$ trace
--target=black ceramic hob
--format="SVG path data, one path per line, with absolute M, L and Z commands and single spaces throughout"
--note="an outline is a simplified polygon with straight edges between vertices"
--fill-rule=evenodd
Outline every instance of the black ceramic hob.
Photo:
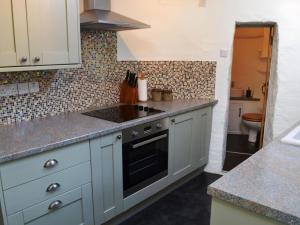
M 95 110 L 90 112 L 82 113 L 85 115 L 105 120 L 113 122 L 120 123 L 152 115 L 160 113 L 165 111 L 158 110 L 150 107 L 147 107 L 139 105 L 122 105 L 114 107 Z

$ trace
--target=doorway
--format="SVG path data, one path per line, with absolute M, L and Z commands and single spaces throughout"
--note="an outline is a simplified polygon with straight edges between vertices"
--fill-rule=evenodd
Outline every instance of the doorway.
M 234 37 L 234 42 L 232 68 L 231 81 L 230 97 L 227 140 L 225 160 L 223 170 L 228 172 L 261 149 L 263 144 L 268 97 L 270 75 L 273 45 L 274 32 L 275 26 L 270 24 L 266 25 L 237 25 Z

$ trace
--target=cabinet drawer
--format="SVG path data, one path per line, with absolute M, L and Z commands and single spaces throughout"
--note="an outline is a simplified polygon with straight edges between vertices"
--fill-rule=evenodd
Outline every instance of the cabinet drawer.
M 24 222 L 27 223 L 46 214 L 55 212 L 55 209 L 51 210 L 50 208 L 49 210 L 50 205 L 57 201 L 61 202 L 61 206 L 60 207 L 58 207 L 62 209 L 57 209 L 57 212 L 64 210 L 64 206 L 66 206 L 73 202 L 74 202 L 78 201 L 79 204 L 82 204 L 77 200 L 81 200 L 81 188 L 77 188 L 77 189 L 71 191 L 65 194 L 44 202 L 40 204 L 34 206 L 27 209 L 23 211 L 24 217 Z M 62 213 L 66 216 L 67 215 L 70 217 L 76 216 L 73 211 L 72 214 L 68 214 Z M 67 218 L 60 218 L 64 220 L 61 221 L 67 220 Z M 81 206 L 79 206 L 78 209 L 81 209 Z M 81 212 L 79 212 L 79 215 L 81 215 Z M 37 223 L 32 223 L 35 224 L 39 224 Z
M 1 166 L 1 174 L 3 189 L 5 190 L 12 187 L 34 180 L 42 177 L 48 175 L 55 173 L 59 171 L 90 160 L 89 143 L 88 141 L 64 147 L 50 152 L 44 153 L 34 156 L 8 163 Z M 47 168 L 46 163 L 49 163 Z
M 91 181 L 91 173 L 90 162 L 87 162 L 50 175 L 30 182 L 4 191 L 4 197 L 6 205 L 7 214 L 10 215 L 31 206 L 68 191 L 87 183 Z
M 82 202 L 82 191 L 81 187 L 71 191 L 34 206 L 33 206 L 15 214 L 8 217 L 8 225 L 23 225 L 27 224 L 34 225 L 70 225 L 80 225 L 84 224 Z M 53 206 L 56 202 L 58 207 Z M 53 208 L 50 209 L 51 204 Z

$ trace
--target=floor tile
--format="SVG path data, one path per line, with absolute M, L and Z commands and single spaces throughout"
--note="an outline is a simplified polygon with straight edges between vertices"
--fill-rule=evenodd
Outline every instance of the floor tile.
M 207 186 L 219 178 L 220 178 L 220 175 L 211 174 L 207 173 L 203 173 L 203 174 L 190 181 L 172 192 L 166 196 L 142 211 L 121 224 L 122 225 L 209 225 L 210 219 L 211 197 L 207 193 Z

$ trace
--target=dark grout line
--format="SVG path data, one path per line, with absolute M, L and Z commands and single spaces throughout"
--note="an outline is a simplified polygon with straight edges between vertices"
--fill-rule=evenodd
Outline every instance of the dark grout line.
M 227 151 L 227 153 L 235 154 L 244 155 L 248 155 L 252 156 L 254 154 L 248 153 L 239 152 Z

